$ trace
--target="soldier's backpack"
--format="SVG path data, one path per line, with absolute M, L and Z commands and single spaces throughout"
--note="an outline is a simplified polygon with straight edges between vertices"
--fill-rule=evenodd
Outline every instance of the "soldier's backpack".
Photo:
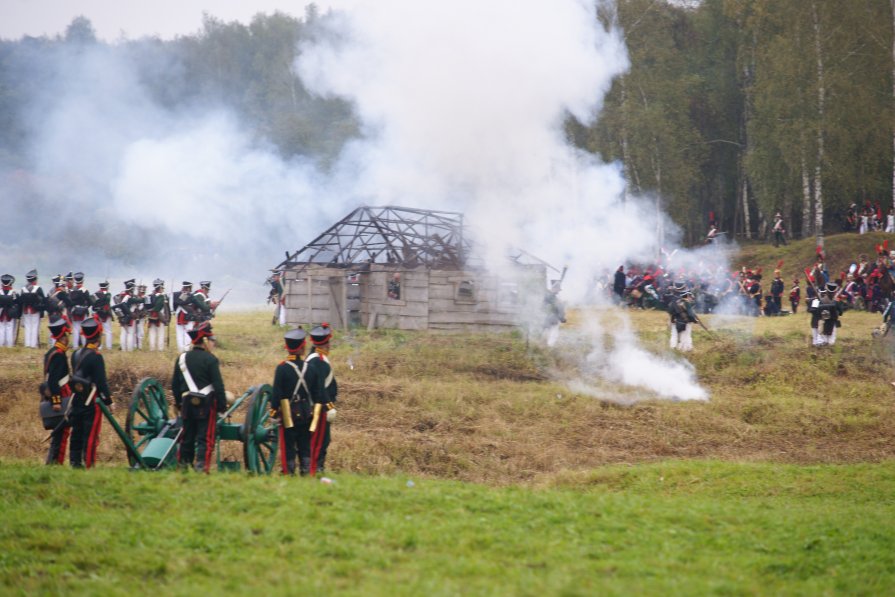
M 297 414 L 301 420 L 310 420 L 313 411 L 313 407 L 310 397 L 310 392 L 304 377 L 307 370 L 307 361 L 304 361 L 301 370 L 293 362 L 287 362 L 295 371 L 298 377 L 294 392 L 290 404 L 293 414 Z M 299 391 L 302 386 L 305 390 L 305 397 L 301 396 Z

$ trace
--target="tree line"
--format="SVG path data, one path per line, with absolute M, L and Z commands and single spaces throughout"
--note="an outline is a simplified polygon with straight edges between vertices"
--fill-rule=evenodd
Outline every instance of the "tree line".
M 895 0 L 621 0 L 596 3 L 594 17 L 605 27 L 619 27 L 629 52 L 630 69 L 616 79 L 594 123 L 567 122 L 568 139 L 578 147 L 622 163 L 630 192 L 654 198 L 656 209 L 671 214 L 688 243 L 699 243 L 713 217 L 721 230 L 748 239 L 765 237 L 777 211 L 793 236 L 823 238 L 824 231 L 836 231 L 851 203 L 881 205 L 884 213 L 895 203 L 895 127 L 893 105 L 895 98 Z M 285 156 L 305 156 L 326 167 L 348 139 L 361 134 L 348 102 L 309 95 L 292 68 L 302 42 L 312 40 L 322 15 L 312 5 L 301 19 L 282 14 L 258 15 L 248 24 L 226 23 L 206 14 L 201 31 L 169 41 L 150 38 L 118 41 L 107 49 L 127 54 L 140 71 L 140 80 L 161 105 L 172 106 L 217 102 L 234 109 L 258 136 Z M 99 45 L 89 20 L 79 16 L 61 36 L 0 41 L 0 163 L 14 166 L 22 158 L 30 130 L 21 115 L 53 72 L 53 56 L 86 45 Z

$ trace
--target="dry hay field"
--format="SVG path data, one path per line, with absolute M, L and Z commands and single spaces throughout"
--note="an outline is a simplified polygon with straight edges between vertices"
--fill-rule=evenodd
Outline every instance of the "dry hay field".
M 486 483 L 541 485 L 608 463 L 637 463 L 673 459 L 711 459 L 809 464 L 875 462 L 895 456 L 895 390 L 891 341 L 871 339 L 870 330 L 879 323 L 879 315 L 846 312 L 836 347 L 811 348 L 807 314 L 769 318 L 703 318 L 715 333 L 694 332 L 695 351 L 686 356 L 710 398 L 704 402 L 678 402 L 661 399 L 645 390 L 624 387 L 595 378 L 586 381 L 587 391 L 567 382 L 580 379 L 583 360 L 590 346 L 578 332 L 591 319 L 601 319 L 609 326 L 620 325 L 616 309 L 603 310 L 572 310 L 558 345 L 550 349 L 519 334 L 435 334 L 386 330 L 337 332 L 333 355 L 340 391 L 339 419 L 334 423 L 329 469 L 375 475 L 400 473 Z M 37 413 L 43 350 L 19 348 L 0 350 L 0 458 L 40 463 L 46 454 L 45 433 Z M 252 385 L 272 382 L 274 368 L 283 356 L 281 330 L 270 325 L 267 311 L 221 313 L 215 322 L 225 385 L 238 396 Z M 105 354 L 118 420 L 123 423 L 134 385 L 143 377 L 156 377 L 168 388 L 176 353 L 122 352 L 115 349 Z M 644 348 L 663 360 L 684 360 L 667 348 L 667 316 L 661 312 L 629 312 L 632 327 Z M 107 422 L 103 428 L 99 457 L 100 466 L 125 466 L 125 451 Z M 225 453 L 241 459 L 239 444 L 229 444 Z

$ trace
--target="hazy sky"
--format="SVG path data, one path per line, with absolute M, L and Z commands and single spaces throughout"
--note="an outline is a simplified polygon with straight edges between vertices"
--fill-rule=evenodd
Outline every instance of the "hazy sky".
M 23 36 L 52 36 L 63 32 L 72 19 L 80 15 L 90 19 L 100 39 L 112 42 L 122 36 L 132 39 L 155 35 L 165 39 L 196 32 L 201 29 L 203 11 L 227 22 L 236 20 L 247 24 L 258 12 L 268 14 L 278 11 L 298 17 L 302 16 L 308 3 L 303 0 L 53 0 L 0 0 L 0 38 L 17 39 Z

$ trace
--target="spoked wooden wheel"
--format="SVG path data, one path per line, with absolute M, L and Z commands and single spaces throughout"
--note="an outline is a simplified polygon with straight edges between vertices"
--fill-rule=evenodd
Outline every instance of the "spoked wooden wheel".
M 270 416 L 270 409 L 273 392 L 271 386 L 265 384 L 255 388 L 250 399 L 244 425 L 243 435 L 244 439 L 244 460 L 247 471 L 257 474 L 271 474 L 277 466 L 278 460 L 279 436 L 279 422 Z
M 169 417 L 168 405 L 163 386 L 156 380 L 152 378 L 144 378 L 138 383 L 133 392 L 130 406 L 127 414 L 125 430 L 138 453 L 142 454 L 143 450 L 150 441 L 161 433 Z M 136 464 L 134 457 L 128 451 L 128 457 L 131 467 Z

